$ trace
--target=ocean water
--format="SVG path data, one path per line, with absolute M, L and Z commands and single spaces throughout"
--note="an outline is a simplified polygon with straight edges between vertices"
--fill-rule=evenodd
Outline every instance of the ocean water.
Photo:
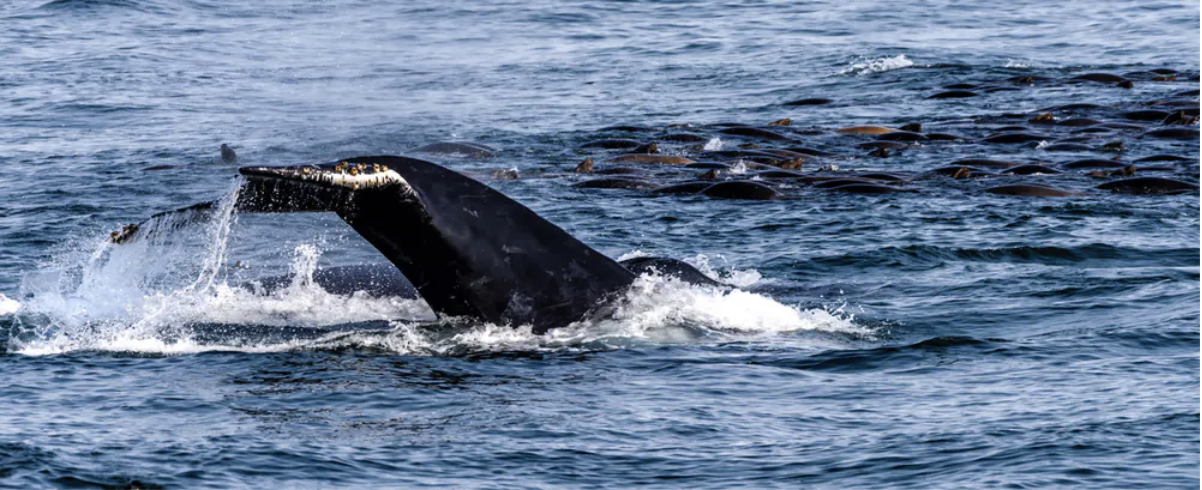
M 1199 484 L 1199 194 L 1136 196 L 1094 192 L 1099 180 L 1080 173 L 1030 180 L 1084 192 L 1070 198 L 1019 198 L 982 192 L 1000 179 L 920 181 L 915 193 L 875 196 L 786 188 L 796 199 L 748 201 L 575 188 L 571 169 L 587 155 L 606 156 L 579 146 L 599 137 L 651 138 L 604 127 L 691 125 L 689 131 L 718 136 L 713 123 L 765 124 L 788 116 L 801 141 L 840 155 L 818 160 L 846 171 L 918 173 L 964 158 L 1011 158 L 1057 163 L 1099 155 L 1093 150 L 1054 154 L 1043 144 L 1004 146 L 962 141 L 875 158 L 829 131 L 844 126 L 907 124 L 982 138 L 980 123 L 1080 102 L 1102 107 L 1086 116 L 1107 119 L 1169 97 L 1198 109 L 1199 9 L 1197 2 L 852 2 L 718 1 L 446 2 L 109 0 L 12 0 L 0 7 L 0 295 L 0 433 L 0 488 L 1197 488 Z M 374 154 L 397 154 L 444 139 L 478 141 L 498 148 L 495 158 L 428 157 L 492 185 L 612 258 L 650 255 L 680 258 L 741 289 L 722 292 L 655 276 L 640 277 L 609 317 L 534 336 L 528 328 L 434 319 L 423 301 L 328 293 L 307 279 L 319 267 L 380 262 L 381 256 L 334 216 L 223 214 L 138 243 L 114 246 L 108 233 L 162 211 L 232 195 L 238 166 L 222 163 L 217 147 L 228 142 L 246 165 L 295 164 Z M 1124 74 L 1163 68 L 1177 71 L 1177 80 L 1138 80 L 1130 90 L 1099 83 L 1044 83 L 962 99 L 927 98 L 955 83 L 990 84 L 1020 75 L 1064 79 L 1086 73 Z M 1198 140 L 1159 140 L 1127 128 L 1106 135 L 1124 142 L 1123 162 L 1164 154 L 1186 158 L 1158 175 L 1198 183 Z M 290 287 L 257 295 L 237 286 L 248 279 L 294 274 Z M 743 140 L 723 133 L 703 146 L 733 150 Z M 783 103 L 812 96 L 834 101 L 811 107 Z M 517 169 L 523 178 L 497 181 L 494 170 Z

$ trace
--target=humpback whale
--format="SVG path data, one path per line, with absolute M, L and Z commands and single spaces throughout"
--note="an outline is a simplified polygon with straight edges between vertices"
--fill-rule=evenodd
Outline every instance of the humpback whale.
M 340 284 L 344 290 L 366 289 L 370 292 L 391 292 L 401 296 L 420 295 L 440 317 L 468 317 L 498 324 L 529 325 L 538 334 L 603 312 L 602 306 L 622 293 L 639 274 L 655 271 L 687 282 L 725 287 L 684 262 L 659 258 L 639 258 L 620 263 L 596 251 L 516 201 L 479 182 L 431 162 L 399 156 L 355 157 L 331 163 L 290 166 L 251 166 L 238 169 L 244 179 L 233 207 L 239 213 L 334 212 L 372 245 L 392 264 L 393 271 L 369 266 L 352 266 L 314 275 L 317 283 Z M 139 226 L 129 226 L 112 236 L 119 244 L 139 234 Z M 203 203 L 175 211 L 212 215 L 213 203 Z M 278 288 L 283 282 L 279 278 L 262 281 L 265 289 Z

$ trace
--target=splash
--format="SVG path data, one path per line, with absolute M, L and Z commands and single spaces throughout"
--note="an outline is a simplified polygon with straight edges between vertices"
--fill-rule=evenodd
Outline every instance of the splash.
M 846 346 L 846 341 L 872 339 L 875 332 L 855 324 L 851 315 L 820 309 L 803 309 L 782 304 L 765 295 L 739 290 L 720 290 L 688 284 L 675 279 L 656 275 L 644 275 L 611 307 L 588 319 L 538 335 L 533 334 L 530 327 L 471 323 L 455 320 L 450 331 L 426 328 L 410 323 L 395 323 L 388 333 L 355 333 L 319 340 L 309 348 L 365 348 L 406 355 L 457 355 L 506 352 L 605 350 L 668 345 L 709 344 L 729 342 L 765 342 L 777 346 L 812 350 Z
M 872 58 L 862 57 L 847 67 L 838 72 L 838 75 L 854 75 L 861 76 L 907 68 L 914 66 L 914 62 L 908 58 L 905 54 L 901 54 L 891 57 L 884 57 Z
M 724 141 L 717 137 L 712 137 L 703 147 L 703 151 L 720 151 L 724 146 Z
M 406 355 L 456 355 L 475 352 L 611 349 L 670 343 L 705 343 L 770 339 L 774 342 L 814 344 L 808 332 L 856 338 L 872 334 L 839 312 L 790 306 L 756 292 L 712 288 L 684 283 L 672 278 L 644 274 L 621 296 L 590 317 L 543 335 L 535 335 L 529 326 L 496 325 L 455 318 L 439 320 L 423 300 L 372 296 L 362 292 L 342 296 L 325 291 L 313 278 L 323 253 L 321 243 L 301 243 L 293 251 L 289 286 L 267 293 L 238 281 L 228 256 L 237 218 L 231 207 L 237 193 L 231 193 L 205 221 L 151 223 L 144 239 L 117 245 L 106 237 L 87 241 L 87 247 L 71 247 L 82 252 L 64 253 L 53 266 L 27 276 L 22 284 L 24 303 L 13 318 L 14 334 L 10 336 L 9 351 L 29 355 L 48 355 L 79 351 L 134 352 L 155 355 L 177 355 L 207 351 L 272 352 L 311 349 L 365 348 Z M 721 256 L 698 255 L 685 260 L 721 282 L 747 288 L 762 281 L 758 271 L 730 269 Z
M 11 299 L 0 293 L 0 316 L 7 316 L 15 313 L 20 309 L 21 305 L 18 301 Z

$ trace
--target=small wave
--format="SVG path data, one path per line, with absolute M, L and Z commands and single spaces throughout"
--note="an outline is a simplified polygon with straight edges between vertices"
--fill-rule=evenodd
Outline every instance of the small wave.
M 874 58 L 862 57 L 847 67 L 838 72 L 838 75 L 855 75 L 860 76 L 890 71 L 907 68 L 914 66 L 914 62 L 904 54 L 900 54 L 892 57 L 878 57 Z
M 102 8 L 111 8 L 141 10 L 142 6 L 138 1 L 132 0 L 53 0 L 40 6 L 40 8 L 45 9 L 68 10 L 90 10 Z
M 1067 247 L 1051 246 L 1006 246 L 986 248 L 951 248 L 929 245 L 911 245 L 899 247 L 886 247 L 862 254 L 847 255 L 817 258 L 812 261 L 820 265 L 840 267 L 845 266 L 931 267 L 957 261 L 1037 263 L 1049 265 L 1086 265 L 1095 267 L 1122 266 L 1163 266 L 1182 267 L 1197 266 L 1197 250 L 1188 248 L 1159 250 L 1117 246 L 1100 243 L 1093 243 Z

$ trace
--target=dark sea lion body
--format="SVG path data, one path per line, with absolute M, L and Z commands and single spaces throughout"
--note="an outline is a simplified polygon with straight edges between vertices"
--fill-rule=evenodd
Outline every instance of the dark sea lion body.
M 631 139 L 601 139 L 586 142 L 580 145 L 580 148 L 592 148 L 615 149 L 621 149 L 626 150 L 636 148 L 644 144 L 639 141 Z
M 1151 162 L 1159 162 L 1166 161 L 1185 162 L 1192 161 L 1195 159 L 1176 155 L 1167 155 L 1161 154 L 1140 158 L 1134 161 L 1138 163 Z
M 1021 165 L 1017 162 L 988 159 L 973 158 L 971 159 L 962 159 L 951 163 L 952 166 L 969 167 L 1005 168 Z
M 1148 195 L 1153 194 L 1177 194 L 1198 191 L 1199 185 L 1176 180 L 1157 177 L 1138 177 L 1136 178 L 1113 181 L 1100 185 L 1096 188 L 1122 194 Z
M 916 192 L 912 190 L 898 188 L 875 183 L 851 183 L 827 188 L 826 191 L 856 194 L 878 195 L 908 192 Z
M 1066 163 L 1061 165 L 1062 168 L 1069 169 L 1111 169 L 1124 168 L 1130 164 L 1113 160 L 1099 159 L 1085 159 Z
M 911 142 L 930 141 L 929 137 L 921 133 L 905 131 L 897 131 L 879 135 L 875 139 L 883 141 Z
M 682 143 L 698 143 L 707 142 L 712 138 L 691 133 L 671 133 L 659 137 L 660 140 Z
M 630 163 L 653 164 L 680 165 L 694 163 L 695 161 L 686 157 L 670 155 L 660 155 L 631 153 L 620 155 L 605 160 L 611 163 Z
M 691 181 L 672 185 L 655 188 L 650 192 L 657 194 L 673 195 L 688 194 L 696 194 L 715 184 L 710 181 Z
M 1043 151 L 1050 152 L 1084 152 L 1093 150 L 1093 148 L 1087 145 L 1069 142 L 1067 143 L 1054 143 L 1042 148 Z
M 950 90 L 931 95 L 927 99 L 942 99 L 963 98 L 967 98 L 980 96 L 979 93 L 967 90 Z
M 1008 144 L 1024 143 L 1036 141 L 1041 141 L 1051 139 L 1048 136 L 1030 133 L 1018 132 L 1005 132 L 987 136 L 982 140 L 989 143 Z
M 1144 133 L 1143 136 L 1165 139 L 1194 140 L 1198 140 L 1200 135 L 1198 128 L 1176 127 L 1168 127 L 1152 130 Z
M 800 106 L 823 105 L 833 102 L 831 99 L 823 98 L 805 98 L 786 102 L 782 105 L 791 106 Z
M 813 183 L 813 188 L 829 189 L 854 184 L 878 184 L 882 182 L 878 180 L 866 178 L 848 176 L 846 177 L 818 182 Z
M 639 180 L 620 178 L 602 178 L 581 182 L 574 185 L 574 187 L 582 189 L 613 189 L 636 190 L 648 190 L 653 189 L 657 186 L 651 183 Z
M 1086 74 L 1078 75 L 1071 78 L 1071 80 L 1075 80 L 1090 81 L 1102 83 L 1119 83 L 1124 81 L 1128 81 L 1128 79 L 1117 75 L 1106 73 L 1088 73 Z
M 997 175 L 989 171 L 977 168 L 962 166 L 951 166 L 949 167 L 943 167 L 934 169 L 928 172 L 928 175 L 933 175 L 949 177 L 958 179 L 961 178 L 975 178 L 992 176 Z
M 752 127 L 736 126 L 720 129 L 720 133 L 729 135 L 754 138 L 767 140 L 784 141 L 792 140 L 795 138 L 776 132 Z
M 781 197 L 780 193 L 774 189 L 770 187 L 760 183 L 749 181 L 728 181 L 714 184 L 704 189 L 701 193 L 710 197 L 730 199 L 761 200 L 775 199 Z
M 1038 174 L 1051 175 L 1063 173 L 1061 171 L 1047 166 L 1035 164 L 1029 164 L 1009 168 L 1003 171 L 1003 173 L 1018 175 L 1036 175 Z
M 238 157 L 235 151 L 227 144 L 222 144 L 220 147 L 220 151 L 222 162 L 228 164 L 234 164 L 238 162 Z
M 1028 184 L 1016 184 L 993 187 L 985 190 L 991 194 L 1033 197 L 1063 197 L 1079 195 L 1079 193 L 1067 190 L 1038 185 Z
M 728 170 L 732 167 L 729 164 L 717 162 L 695 162 L 691 163 L 685 164 L 681 168 L 707 170 Z

